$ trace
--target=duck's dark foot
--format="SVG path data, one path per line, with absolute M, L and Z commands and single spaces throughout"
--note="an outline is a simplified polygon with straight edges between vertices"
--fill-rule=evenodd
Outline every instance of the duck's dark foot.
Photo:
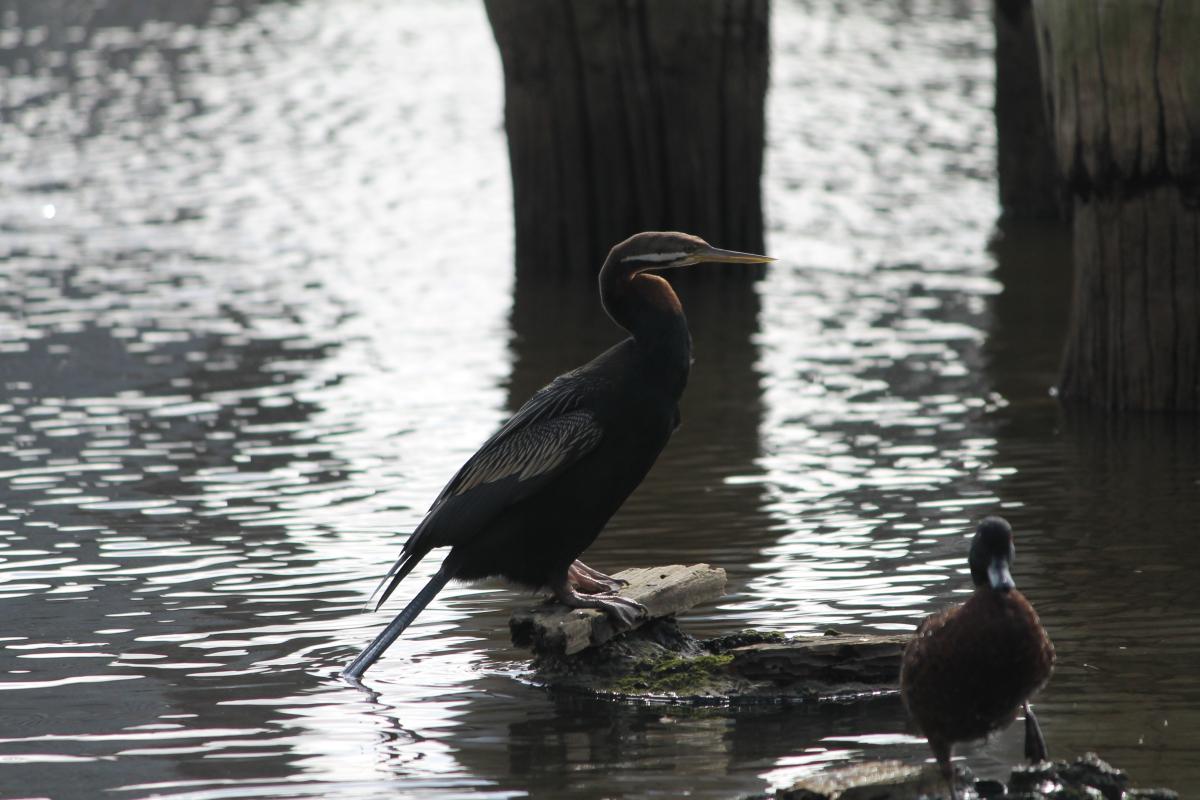
M 1024 749 L 1026 758 L 1033 763 L 1037 763 L 1047 760 L 1047 750 L 1044 737 L 1037 719 L 1027 701 L 1024 705 L 1025 723 L 1025 736 Z
M 603 611 L 625 628 L 631 628 L 648 616 L 648 610 L 641 604 L 628 598 L 610 595 L 581 594 L 572 587 L 569 573 L 559 583 L 552 587 L 557 600 L 570 608 L 591 608 Z
M 585 594 L 614 594 L 629 582 L 615 578 L 590 567 L 576 559 L 568 569 L 567 581 L 578 591 Z

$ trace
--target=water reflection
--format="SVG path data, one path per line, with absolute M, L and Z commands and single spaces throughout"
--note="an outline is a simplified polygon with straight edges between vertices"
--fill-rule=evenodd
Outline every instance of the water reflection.
M 998 504 L 990 413 L 1003 402 L 980 373 L 989 299 L 999 288 L 980 244 L 986 240 L 996 204 L 990 175 L 992 131 L 985 111 L 991 98 L 981 19 L 971 13 L 943 17 L 926 5 L 910 4 L 873 16 L 809 3 L 802 13 L 776 15 L 776 35 L 784 51 L 775 61 L 775 84 L 803 101 L 776 105 L 768 170 L 788 191 L 774 192 L 769 215 L 800 262 L 769 272 L 765 282 L 761 360 L 765 379 L 762 474 L 777 540 L 764 550 L 740 617 L 750 622 L 769 612 L 774 625 L 794 633 L 815 633 L 826 627 L 907 630 L 959 571 L 964 532 L 973 516 Z M 836 76 L 827 69 L 831 58 L 840 64 Z
M 503 729 L 497 729 L 484 701 L 470 704 L 461 724 L 471 734 L 455 742 L 458 757 L 477 774 L 491 774 L 496 768 L 497 747 L 507 754 L 506 777 L 496 788 L 524 793 L 593 798 L 688 791 L 689 797 L 722 798 L 760 791 L 759 772 L 770 768 L 770 779 L 781 782 L 812 767 L 860 756 L 868 745 L 874 754 L 901 753 L 915 741 L 905 736 L 864 736 L 861 731 L 879 726 L 902 727 L 904 711 L 895 695 L 857 704 L 814 706 L 754 706 L 738 709 L 696 709 L 614 703 L 565 694 L 554 697 L 551 705 L 529 708 Z M 509 698 L 521 702 L 519 694 Z
M 469 2 L 30 3 L 0 5 L 0 255 L 0 590 L 11 620 L 0 641 L 3 782 L 66 798 L 92 786 L 126 795 L 340 797 L 554 794 L 565 798 L 678 792 L 684 775 L 704 775 L 691 789 L 711 798 L 747 793 L 835 761 L 882 755 L 925 758 L 894 698 L 849 707 L 686 711 L 551 696 L 525 682 L 523 655 L 507 646 L 506 619 L 520 595 L 497 586 L 449 587 L 372 672 L 372 695 L 338 682 L 335 672 L 390 614 L 362 614 L 361 603 L 443 482 L 514 407 L 551 376 L 589 358 L 621 335 L 601 314 L 591 277 L 543 286 L 513 276 L 499 68 L 481 7 Z M 987 249 L 995 209 L 986 3 L 777 4 L 767 186 L 774 265 L 755 282 L 714 268 L 679 285 L 695 334 L 697 360 L 679 432 L 656 469 L 588 556 L 606 568 L 657 561 L 711 561 L 730 569 L 735 594 L 687 620 L 702 635 L 747 626 L 793 631 L 903 629 L 962 590 L 965 537 L 974 516 L 1000 506 L 1019 529 L 1018 577 L 1047 620 L 1064 663 L 1044 698 L 1042 718 L 1055 753 L 1097 746 L 1144 781 L 1192 786 L 1196 639 L 1186 578 L 1196 567 L 1183 544 L 1195 512 L 1196 429 L 1154 417 L 1114 427 L 1057 409 L 1047 394 L 1058 356 L 1046 347 L 1063 283 L 1061 240 L 1014 229 Z M 966 754 L 985 773 L 1019 756 L 1019 735 Z
M 457 216 L 463 233 L 497 256 L 456 287 L 437 277 L 463 268 L 457 239 L 433 235 L 463 192 L 494 182 L 496 205 L 504 203 L 503 141 L 495 133 L 454 171 L 428 157 L 456 127 L 497 118 L 496 88 L 479 84 L 478 100 L 434 81 L 421 108 L 414 109 L 406 85 L 380 86 L 376 76 L 394 67 L 390 41 L 411 43 L 403 74 L 414 80 L 459 46 L 492 60 L 480 10 L 463 5 L 427 9 L 428 33 L 399 9 L 379 17 L 390 35 L 349 55 L 343 49 L 364 31 L 317 8 L 176 4 L 115 4 L 83 21 L 45 4 L 22 4 L 6 18 L 32 47 L 0 48 L 5 57 L 4 146 L 7 192 L 0 208 L 5 344 L 3 371 L 3 591 L 14 619 L 3 645 L 4 688 L 15 698 L 4 724 L 5 784 L 38 787 L 64 797 L 81 785 L 141 791 L 221 792 L 221 787 L 254 786 L 256 793 L 336 795 L 372 773 L 354 768 L 378 727 L 341 710 L 362 706 L 357 693 L 332 679 L 333 668 L 374 625 L 359 609 L 376 572 L 431 491 L 410 457 L 431 447 L 469 448 L 495 421 L 506 348 L 494 335 L 463 344 L 460 330 L 504 325 L 507 241 L 488 206 Z M 437 678 L 414 681 L 420 693 L 455 691 L 477 657 L 473 651 L 439 661 Z M 427 369 L 431 352 L 469 371 L 453 377 Z M 45 763 L 71 764 L 60 785 L 46 785 Z M 479 41 L 457 44 L 462 17 L 474 21 Z M 408 226 L 398 230 L 387 210 L 406 207 Z M 456 774 L 425 745 L 425 764 Z M 307 48 L 319 32 L 332 35 L 324 51 Z M 477 69 L 478 56 L 467 55 L 460 76 Z M 397 131 L 413 137 L 394 158 Z M 66 27 L 46 33 L 40 13 Z M 456 394 L 448 399 L 428 390 L 434 383 Z

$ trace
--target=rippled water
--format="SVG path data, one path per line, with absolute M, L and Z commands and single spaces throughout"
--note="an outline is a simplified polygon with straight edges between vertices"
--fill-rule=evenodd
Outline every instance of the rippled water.
M 615 339 L 587 281 L 545 287 L 512 275 L 509 193 L 498 58 L 478 3 L 353 0 L 259 3 L 3 0 L 0 4 L 0 590 L 9 621 L 0 632 L 0 794 L 69 797 L 452 797 L 737 797 L 832 762 L 877 756 L 926 757 L 895 698 L 846 707 L 706 711 L 618 705 L 548 693 L 527 683 L 524 655 L 507 644 L 506 614 L 525 597 L 497 585 L 449 587 L 371 673 L 369 695 L 341 683 L 335 674 L 391 614 L 362 613 L 364 598 L 448 475 L 537 385 Z M 964 589 L 965 536 L 973 519 L 999 508 L 1018 529 L 1017 580 L 1037 605 L 1059 648 L 1059 667 L 1038 708 L 1053 754 L 1096 749 L 1145 783 L 1200 788 L 1200 640 L 1195 521 L 1200 515 L 1200 435 L 1194 421 L 1144 417 L 1115 423 L 1060 411 L 1050 397 L 1070 270 L 1062 233 L 1018 228 L 995 234 L 989 4 L 986 2 L 775 3 L 767 176 L 770 251 L 781 259 L 759 283 L 683 285 L 698 350 L 681 429 L 658 466 L 589 554 L 598 567 L 706 560 L 730 570 L 732 595 L 687 617 L 689 630 L 904 630 Z M 1021 756 L 1018 733 L 964 751 L 976 771 L 996 775 Z

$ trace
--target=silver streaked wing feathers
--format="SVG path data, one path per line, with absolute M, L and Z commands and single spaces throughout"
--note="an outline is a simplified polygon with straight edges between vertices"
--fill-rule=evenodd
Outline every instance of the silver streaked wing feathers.
M 468 491 L 512 476 L 522 482 L 551 471 L 575 460 L 594 448 L 602 436 L 602 429 L 590 412 L 580 407 L 586 398 L 601 387 L 598 381 L 574 372 L 561 376 L 538 392 L 468 460 L 435 500 L 430 510 L 432 514 L 448 501 L 455 501 Z M 526 491 L 518 490 L 509 500 L 515 503 Z
M 460 495 L 478 486 L 511 477 L 523 481 L 552 471 L 567 461 L 577 458 L 592 449 L 600 440 L 602 431 L 588 411 L 578 410 L 542 420 L 513 433 L 483 451 L 465 467 L 446 490 L 442 499 Z

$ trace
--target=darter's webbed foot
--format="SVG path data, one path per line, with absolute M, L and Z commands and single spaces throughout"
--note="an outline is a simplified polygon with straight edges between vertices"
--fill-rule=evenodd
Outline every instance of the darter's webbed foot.
M 627 581 L 607 575 L 586 565 L 581 560 L 575 560 L 568 569 L 567 578 L 570 585 L 579 592 L 586 594 L 614 594 L 619 591 L 621 587 L 627 585 Z
M 570 608 L 591 608 L 603 611 L 624 628 L 632 628 L 648 616 L 648 611 L 643 605 L 629 598 L 612 595 L 581 594 L 572 587 L 569 573 L 559 583 L 552 587 L 557 600 Z

